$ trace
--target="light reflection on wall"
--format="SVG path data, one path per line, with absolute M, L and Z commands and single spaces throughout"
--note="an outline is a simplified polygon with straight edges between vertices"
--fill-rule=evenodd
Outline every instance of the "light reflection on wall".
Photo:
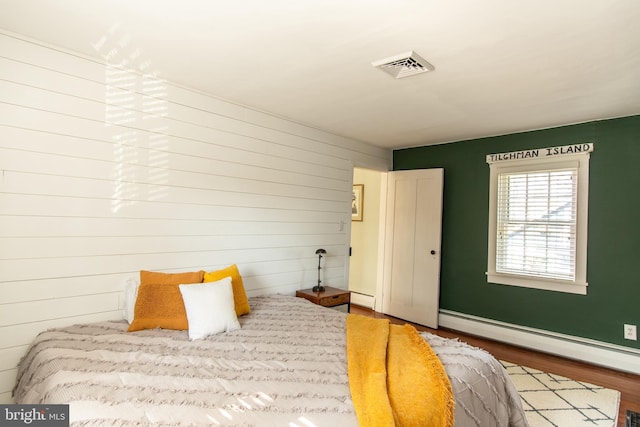
M 112 128 L 113 154 L 114 167 L 112 172 L 113 188 L 111 200 L 111 212 L 117 213 L 142 201 L 151 201 L 166 198 L 168 194 L 169 140 L 169 127 L 166 120 L 168 115 L 167 86 L 163 80 L 159 79 L 156 72 L 151 72 L 151 62 L 145 58 L 142 49 L 131 46 L 131 37 L 127 34 L 123 34 L 120 24 L 116 23 L 92 46 L 105 62 L 105 127 Z

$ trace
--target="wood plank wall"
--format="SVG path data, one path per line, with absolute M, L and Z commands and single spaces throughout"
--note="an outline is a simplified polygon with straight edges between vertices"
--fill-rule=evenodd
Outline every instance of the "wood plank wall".
M 136 277 L 140 269 L 174 272 L 217 268 L 237 263 L 249 294 L 288 293 L 315 284 L 317 269 L 316 248 L 327 248 L 326 282 L 336 286 L 347 286 L 351 188 L 353 165 L 387 171 L 391 163 L 391 152 L 261 113 L 160 79 L 142 53 L 131 47 L 118 58 L 135 72 L 0 30 L 0 403 L 10 403 L 18 362 L 37 333 L 50 327 L 122 317 L 122 290 L 127 278 Z M 118 40 L 107 37 L 95 45 L 97 56 L 113 62 Z

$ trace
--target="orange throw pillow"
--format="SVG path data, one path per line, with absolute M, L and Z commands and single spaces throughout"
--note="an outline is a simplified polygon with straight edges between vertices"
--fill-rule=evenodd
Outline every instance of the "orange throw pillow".
M 157 328 L 181 330 L 188 330 L 188 322 L 184 303 L 178 285 L 199 283 L 203 281 L 205 271 L 172 274 L 146 271 L 142 270 L 140 274 L 140 284 L 134 310 L 134 319 L 128 328 L 129 332 L 146 329 L 153 329 Z
M 239 316 L 250 313 L 250 308 L 243 283 L 243 281 L 236 264 L 234 264 L 224 269 L 210 272 L 204 274 L 204 282 L 214 282 L 228 277 L 232 277 L 232 286 L 234 297 L 234 305 L 237 317 Z

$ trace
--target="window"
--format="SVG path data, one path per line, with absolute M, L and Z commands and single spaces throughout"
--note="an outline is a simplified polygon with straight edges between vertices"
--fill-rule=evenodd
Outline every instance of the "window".
M 586 294 L 587 284 L 586 273 L 589 154 L 593 149 L 593 143 L 489 155 L 486 160 L 490 165 L 490 190 L 488 282 L 581 294 Z

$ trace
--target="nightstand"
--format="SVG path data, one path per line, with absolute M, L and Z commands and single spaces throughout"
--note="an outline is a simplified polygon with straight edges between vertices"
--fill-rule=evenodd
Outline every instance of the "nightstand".
M 325 285 L 325 291 L 321 292 L 315 292 L 310 289 L 300 290 L 296 291 L 296 297 L 304 298 L 318 305 L 326 307 L 333 307 L 345 304 L 347 304 L 347 312 L 350 312 L 350 291 L 331 287 Z

